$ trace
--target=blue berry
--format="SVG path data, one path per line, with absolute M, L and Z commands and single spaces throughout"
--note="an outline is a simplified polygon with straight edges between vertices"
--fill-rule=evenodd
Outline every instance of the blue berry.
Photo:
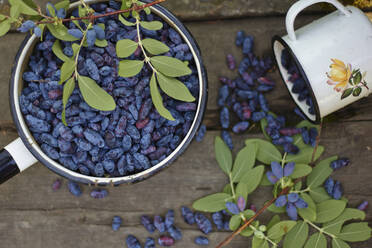
M 146 229 L 149 233 L 153 233 L 155 230 L 156 229 L 151 220 L 150 217 L 146 216 L 147 215 L 143 215 L 142 217 L 141 215 L 141 222 Z
M 122 218 L 119 216 L 114 216 L 112 220 L 112 228 L 114 231 L 118 231 L 122 223 Z
M 206 216 L 200 213 L 196 213 L 195 216 L 195 220 L 200 230 L 205 234 L 207 234 L 212 231 L 212 225 L 208 218 Z
M 86 42 L 87 40 L 88 47 L 90 47 L 94 46 L 94 45 L 96 41 L 96 31 L 93 29 L 89 29 L 91 30 L 88 30 L 86 37 Z
M 331 162 L 330 166 L 333 170 L 337 170 L 341 168 L 345 167 L 349 165 L 350 161 L 348 158 L 341 158 L 337 160 Z
M 363 201 L 358 207 L 358 209 L 362 211 L 366 211 L 368 207 L 369 203 L 368 201 Z
M 228 67 L 230 70 L 234 70 L 236 67 L 236 62 L 234 56 L 232 54 L 228 54 L 226 57 Z
M 207 129 L 205 125 L 201 125 L 195 139 L 196 139 L 197 142 L 201 142 L 203 139 L 206 133 Z
M 194 213 L 187 207 L 183 206 L 182 208 L 181 206 L 181 212 L 185 222 L 190 225 L 194 224 L 195 222 Z
M 253 40 L 254 40 L 252 36 L 246 36 L 243 43 L 243 54 L 248 55 L 252 52 L 253 48 Z
M 167 231 L 168 231 L 169 235 L 175 240 L 181 240 L 182 238 L 182 233 L 180 229 L 172 225 L 172 226 L 169 227 Z
M 196 243 L 194 244 L 201 245 L 209 245 L 209 239 L 207 237 L 201 236 L 197 236 L 199 237 L 196 237 L 194 241 Z
M 30 20 L 28 20 L 23 23 L 22 24 L 17 30 L 21 32 L 27 32 L 35 27 L 36 24 L 34 24 L 36 23 Z
M 146 240 L 144 247 L 145 248 L 155 248 L 155 240 L 153 238 L 149 237 L 147 237 Z
M 223 214 L 220 212 L 216 212 L 212 214 L 212 219 L 218 230 L 222 230 L 224 225 L 224 221 Z
M 79 197 L 83 194 L 82 193 L 80 186 L 77 183 L 70 181 L 68 183 L 68 188 L 71 193 L 76 196 Z
M 88 129 L 83 132 L 84 136 L 89 142 L 98 147 L 103 148 L 105 144 L 104 140 L 101 135 L 97 132 L 94 131 L 90 129 Z
M 232 129 L 234 133 L 241 133 L 247 130 L 250 124 L 248 123 L 250 122 L 244 121 L 242 122 L 240 122 L 234 125 Z
M 95 189 L 91 191 L 90 195 L 92 198 L 99 199 L 105 198 L 108 194 L 108 191 L 104 189 Z
M 236 42 L 235 40 L 236 46 L 240 47 L 241 46 L 242 46 L 244 41 L 245 35 L 244 31 L 239 31 L 236 36 Z
M 74 37 L 80 40 L 82 37 L 83 39 L 83 34 L 81 30 L 79 29 L 70 29 L 66 32 Z
M 168 210 L 168 211 L 165 217 L 165 224 L 167 228 L 171 227 L 174 223 L 174 210 Z
M 154 225 L 160 233 L 166 232 L 165 231 L 166 229 L 165 224 L 161 216 L 158 215 L 154 217 Z
M 231 150 L 233 149 L 233 145 L 232 138 L 229 132 L 227 131 L 222 131 L 221 133 L 221 137 L 226 144 Z
M 105 38 L 105 31 L 98 25 L 94 25 L 93 28 L 96 34 L 96 37 L 100 40 L 106 39 Z
M 175 242 L 173 238 L 166 236 L 162 236 L 158 238 L 158 244 L 161 246 L 172 246 Z
M 220 114 L 220 122 L 222 127 L 225 128 L 229 128 L 230 122 L 229 109 L 227 107 L 223 107 Z
M 141 246 L 138 240 L 135 236 L 131 235 L 128 235 L 126 239 L 126 242 L 127 248 L 141 248 Z

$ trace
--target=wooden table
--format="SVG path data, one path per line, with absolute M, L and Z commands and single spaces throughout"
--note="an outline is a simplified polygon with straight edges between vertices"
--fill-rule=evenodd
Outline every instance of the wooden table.
M 255 48 L 258 54 L 270 54 L 271 38 L 272 34 L 284 34 L 284 12 L 295 1 L 250 1 L 242 0 L 226 1 L 179 0 L 168 2 L 169 7 L 181 16 L 199 43 L 208 72 L 209 80 L 209 99 L 205 122 L 209 128 L 206 137 L 202 143 L 193 142 L 183 156 L 176 161 L 170 168 L 142 183 L 114 188 L 109 188 L 109 197 L 101 200 L 92 199 L 89 195 L 91 188 L 83 186 L 84 194 L 79 198 L 72 196 L 66 188 L 66 180 L 61 191 L 52 192 L 51 183 L 58 177 L 41 164 L 37 164 L 12 180 L 0 186 L 0 248 L 38 248 L 51 247 L 55 248 L 76 247 L 82 248 L 107 247 L 124 247 L 125 235 L 134 234 L 142 241 L 149 235 L 140 224 L 139 218 L 143 214 L 164 214 L 169 209 L 176 209 L 176 224 L 183 230 L 184 238 L 173 247 L 197 247 L 192 241 L 200 233 L 195 226 L 187 226 L 181 218 L 179 209 L 183 205 L 189 205 L 198 198 L 221 190 L 227 179 L 217 166 L 214 156 L 213 145 L 214 137 L 220 133 L 216 100 L 219 84 L 217 79 L 219 75 L 235 76 L 225 66 L 225 56 L 229 51 L 240 58 L 240 51 L 233 45 L 236 32 L 241 29 L 256 37 Z M 363 200 L 369 200 L 372 204 L 372 139 L 372 97 L 362 100 L 333 115 L 332 121 L 324 124 L 321 140 L 321 144 L 326 147 L 324 157 L 336 155 L 349 157 L 352 162 L 349 167 L 334 173 L 334 177 L 342 182 L 351 207 L 355 207 Z M 10 75 L 11 63 L 24 36 L 17 33 L 13 33 L 0 40 L 1 59 L 0 64 L 0 145 L 4 146 L 18 136 L 12 122 L 8 102 L 8 82 Z M 293 123 L 294 119 L 292 112 L 294 106 L 280 80 L 277 71 L 272 76 L 278 83 L 276 90 L 268 95 L 274 112 L 286 115 Z M 270 197 L 270 190 L 262 188 L 249 197 L 249 202 L 259 206 Z M 262 137 L 258 129 L 252 132 L 233 137 L 236 149 L 241 148 L 245 139 L 253 137 Z M 125 221 L 123 227 L 117 232 L 111 231 L 111 220 L 114 215 L 121 215 Z M 227 236 L 229 232 L 213 232 L 209 236 L 212 248 Z M 232 242 L 229 247 L 251 247 L 248 239 L 239 237 Z M 302 25 L 320 16 L 307 14 L 299 18 L 298 24 Z M 351 246 L 355 248 L 372 247 L 372 240 Z M 368 210 L 366 219 L 372 224 L 372 211 Z M 259 219 L 265 224 L 270 214 L 265 214 Z M 190 13 L 184 9 L 188 6 L 191 8 Z M 232 19 L 238 15 L 240 19 Z

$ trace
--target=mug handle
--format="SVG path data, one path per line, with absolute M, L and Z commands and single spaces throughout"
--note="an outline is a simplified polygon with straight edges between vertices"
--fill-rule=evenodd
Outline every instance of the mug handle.
M 350 13 L 348 9 L 342 4 L 336 0 L 299 0 L 299 1 L 292 5 L 287 14 L 286 19 L 286 27 L 289 38 L 293 41 L 297 41 L 296 36 L 294 29 L 294 23 L 297 16 L 301 11 L 310 6 L 317 3 L 325 2 L 329 3 L 333 5 L 346 16 L 349 17 Z
M 20 138 L 18 138 L 4 148 L 0 150 L 0 185 L 6 181 L 29 167 L 37 162 L 35 158 L 26 147 Z

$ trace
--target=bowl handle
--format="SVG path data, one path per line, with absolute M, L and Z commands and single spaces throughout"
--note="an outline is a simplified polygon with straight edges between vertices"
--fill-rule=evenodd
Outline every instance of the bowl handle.
M 286 19 L 286 24 L 287 32 L 289 37 L 292 41 L 296 41 L 296 35 L 294 29 L 294 23 L 297 16 L 301 11 L 310 6 L 317 3 L 321 3 L 324 2 L 329 3 L 333 5 L 346 16 L 349 17 L 350 13 L 348 9 L 342 4 L 336 0 L 299 0 L 299 1 L 292 5 L 287 14 Z
M 34 157 L 26 147 L 20 138 L 18 138 L 4 148 L 0 150 L 0 185 L 6 181 L 29 167 L 37 162 L 37 161 Z

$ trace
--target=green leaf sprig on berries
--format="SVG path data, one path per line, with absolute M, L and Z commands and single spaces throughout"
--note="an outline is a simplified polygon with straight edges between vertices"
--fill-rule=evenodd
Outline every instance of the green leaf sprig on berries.
M 148 30 L 159 30 L 163 28 L 163 24 L 158 21 L 150 21 L 152 22 L 141 21 L 140 15 L 136 12 L 132 12 L 132 17 L 136 19 L 134 23 L 124 19 L 129 17 L 128 13 L 119 15 L 119 19 L 125 26 L 136 26 L 137 30 L 137 41 L 126 39 L 119 41 L 116 47 L 118 58 L 126 58 L 132 55 L 139 47 L 144 57 L 144 60 L 131 60 L 125 59 L 120 62 L 118 73 L 120 77 L 132 77 L 140 73 L 145 64 L 149 66 L 153 72 L 150 82 L 150 90 L 153 103 L 160 115 L 169 120 L 174 120 L 172 114 L 164 106 L 158 85 L 165 94 L 177 100 L 188 102 L 192 102 L 196 100 L 185 85 L 176 78 L 192 74 L 192 72 L 186 63 L 176 58 L 160 55 L 166 53 L 171 49 L 165 44 L 158 40 L 150 38 L 141 39 L 141 27 Z M 123 8 L 133 8 L 142 3 L 136 0 L 123 0 Z M 150 13 L 150 9 L 145 9 L 146 13 Z
M 193 203 L 193 208 L 198 211 L 209 212 L 227 211 L 231 216 L 229 228 L 234 232 L 216 247 L 222 247 L 227 244 L 237 235 L 252 237 L 252 248 L 282 247 L 287 248 L 327 248 L 327 238 L 332 242 L 332 248 L 343 248 L 350 247 L 346 242 L 357 242 L 371 239 L 371 230 L 367 222 L 363 222 L 365 214 L 362 210 L 347 207 L 347 199 L 343 198 L 338 200 L 332 199 L 323 187 L 325 181 L 332 173 L 331 162 L 337 160 L 337 156 L 330 157 L 317 162 L 323 153 L 324 147 L 318 145 L 315 147 L 305 144 L 300 136 L 294 136 L 295 143 L 301 151 L 297 154 L 293 155 L 282 152 L 282 148 L 274 145 L 269 141 L 261 139 L 248 139 L 245 143 L 245 147 L 238 152 L 234 161 L 230 150 L 220 137 L 215 138 L 215 152 L 218 165 L 227 176 L 229 182 L 224 187 L 222 192 L 209 195 L 198 200 Z M 246 209 L 250 194 L 254 192 L 260 186 L 273 186 L 273 199 L 267 201 L 261 209 L 255 212 L 250 209 Z M 267 225 L 261 223 L 256 219 L 266 210 L 278 214 L 286 213 L 290 219 L 281 219 L 280 215 L 274 215 Z M 315 126 L 307 121 L 302 121 L 297 127 L 316 128 L 320 129 L 320 126 Z M 261 122 L 263 129 L 265 131 L 265 123 Z
M 165 108 L 157 85 L 157 80 L 164 92 L 173 98 L 183 101 L 194 101 L 195 99 L 190 93 L 185 85 L 174 77 L 189 75 L 191 71 L 185 63 L 170 57 L 160 56 L 148 57 L 144 49 L 155 56 L 166 52 L 170 49 L 159 41 L 151 39 L 140 40 L 140 26 L 150 30 L 157 30 L 162 28 L 162 22 L 147 22 L 141 21 L 139 12 L 143 10 L 149 15 L 151 6 L 167 0 L 157 0 L 147 4 L 141 2 L 137 0 L 122 0 L 122 6 L 121 10 L 101 14 L 97 14 L 84 0 L 80 0 L 78 11 L 79 17 L 65 17 L 70 5 L 70 0 L 63 0 L 54 5 L 49 2 L 46 6 L 46 15 L 42 12 L 41 7 L 37 5 L 31 0 L 8 0 L 11 6 L 9 15 L 0 15 L 0 37 L 6 35 L 13 25 L 19 31 L 32 33 L 42 40 L 45 28 L 57 39 L 52 48 L 54 54 L 63 62 L 59 84 L 64 84 L 63 91 L 63 104 L 62 121 L 66 126 L 65 110 L 68 100 L 75 88 L 76 81 L 83 97 L 87 104 L 93 108 L 104 111 L 112 111 L 117 107 L 113 97 L 100 87 L 93 78 L 82 76 L 78 72 L 79 55 L 82 47 L 105 47 L 109 44 L 105 38 L 105 24 L 94 24 L 94 20 L 105 16 L 118 15 L 121 21 L 126 25 L 137 25 L 139 39 L 137 43 L 126 40 L 119 41 L 117 49 L 119 57 L 127 57 L 131 54 L 140 46 L 145 56 L 145 61 L 128 60 L 120 62 L 119 74 L 124 77 L 131 77 L 136 70 L 136 75 L 141 69 L 146 61 L 153 69 L 154 74 L 150 83 L 151 93 L 155 107 L 161 115 L 168 119 L 174 120 L 169 111 Z M 67 41 L 72 42 L 73 55 L 69 57 L 64 54 L 61 47 L 60 41 Z M 131 23 L 125 20 L 130 14 L 137 19 L 136 23 Z M 64 23 L 73 22 L 77 28 L 68 28 Z

